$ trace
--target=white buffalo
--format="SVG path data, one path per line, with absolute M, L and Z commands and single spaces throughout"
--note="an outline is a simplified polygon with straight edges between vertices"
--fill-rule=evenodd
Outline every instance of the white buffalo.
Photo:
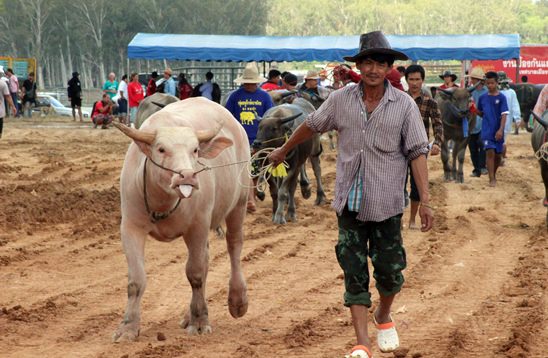
M 186 274 L 192 288 L 192 295 L 189 311 L 180 325 L 191 334 L 211 332 L 205 295 L 205 287 L 208 268 L 208 233 L 219 226 L 224 219 L 227 227 L 226 238 L 231 270 L 228 294 L 228 304 L 231 315 L 236 318 L 244 316 L 248 306 L 245 281 L 240 266 L 240 257 L 243 241 L 243 221 L 245 217 L 249 178 L 239 162 L 250 160 L 250 150 L 246 133 L 242 127 L 225 108 L 204 98 L 193 98 L 171 104 L 154 114 L 145 121 L 139 130 L 120 125 L 115 126 L 133 140 L 126 155 L 120 179 L 121 205 L 121 238 L 128 265 L 128 300 L 124 318 L 113 337 L 114 341 L 134 340 L 139 336 L 140 322 L 140 304 L 146 285 L 146 275 L 144 265 L 144 241 L 150 236 L 160 241 L 170 241 L 183 236 L 188 250 L 188 259 L 186 265 Z M 198 173 L 203 164 L 213 168 Z

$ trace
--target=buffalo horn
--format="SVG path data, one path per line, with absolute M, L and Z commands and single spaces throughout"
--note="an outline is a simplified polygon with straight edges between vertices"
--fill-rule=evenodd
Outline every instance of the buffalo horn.
M 197 138 L 200 143 L 207 142 L 214 138 L 219 132 L 223 126 L 223 123 L 217 121 L 217 125 L 213 128 L 204 130 L 197 130 L 195 133 Z
M 143 142 L 150 145 L 154 142 L 156 134 L 146 131 L 134 129 L 129 127 L 125 125 L 114 122 L 111 123 L 122 132 L 129 137 L 137 141 Z
M 467 90 L 470 94 L 471 93 L 475 90 L 476 90 L 477 86 L 481 83 L 479 82 L 476 83 L 476 84 L 467 88 Z
M 287 117 L 281 120 L 281 123 L 285 123 L 284 124 L 292 121 L 301 115 L 302 115 L 302 113 L 298 113 L 298 114 L 293 115 L 289 117 Z
M 437 90 L 438 90 L 446 94 L 446 95 L 451 96 L 453 95 L 453 91 L 445 89 L 442 89 L 438 87 Z
M 548 122 L 544 120 L 534 112 L 533 111 L 531 112 L 534 118 L 543 126 L 545 130 L 548 130 Z
M 284 98 L 294 94 L 298 92 L 294 90 L 290 91 L 283 92 L 281 95 L 281 98 Z
M 163 104 L 153 101 L 150 102 L 157 106 L 161 108 L 167 107 L 166 106 L 166 104 Z

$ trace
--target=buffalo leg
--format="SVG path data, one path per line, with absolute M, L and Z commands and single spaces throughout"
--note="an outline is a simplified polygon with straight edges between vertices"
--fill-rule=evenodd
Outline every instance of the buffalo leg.
M 245 201 L 244 201 L 230 212 L 226 219 L 227 231 L 226 235 L 227 249 L 230 259 L 231 271 L 229 283 L 228 304 L 230 314 L 235 318 L 241 317 L 247 312 L 248 304 L 246 283 L 241 269 L 240 260 L 244 237 L 243 230 L 243 224 L 246 211 Z
M 272 221 L 274 218 L 274 216 L 277 210 L 278 204 L 278 193 L 279 183 L 278 185 L 279 180 L 276 179 L 271 177 L 268 181 L 269 189 L 272 201 Z
M 301 193 L 304 199 L 308 199 L 311 195 L 310 182 L 306 172 L 306 162 L 301 166 L 300 173 L 300 183 Z
M 125 340 L 131 341 L 136 340 L 139 334 L 140 326 L 140 304 L 146 285 L 146 275 L 144 267 L 144 250 L 146 234 L 139 229 L 122 221 L 121 230 L 121 237 L 124 251 L 128 265 L 128 284 L 127 288 L 128 298 L 125 314 L 123 320 L 116 331 L 113 336 L 113 342 L 119 342 Z
M 457 158 L 460 148 L 460 141 L 454 140 L 453 145 L 453 149 L 451 155 L 452 159 L 451 166 L 451 179 L 455 181 L 457 180 Z
M 321 177 L 321 169 L 320 158 L 319 154 L 317 155 L 313 155 L 310 157 L 310 161 L 311 161 L 314 174 L 316 179 L 317 189 L 317 195 L 315 203 L 315 205 L 321 205 L 325 203 L 326 201 L 325 193 L 323 189 Z
M 465 157 L 466 149 L 468 145 L 468 141 L 467 139 L 463 139 L 459 144 L 457 156 L 458 162 L 458 167 L 456 181 L 459 183 L 464 183 L 463 165 Z
M 441 159 L 443 164 L 444 172 L 444 180 L 446 181 L 450 181 L 451 179 L 451 170 L 449 164 L 449 149 L 447 144 L 447 140 L 442 143 L 441 154 Z
M 288 203 L 290 182 L 295 181 L 296 182 L 299 171 L 295 169 L 291 168 L 288 173 L 288 174 L 283 180 L 278 190 L 278 205 L 276 211 L 274 215 L 273 222 L 277 224 L 286 224 L 285 213 L 285 209 L 287 201 Z
M 186 329 L 189 334 L 196 334 L 211 333 L 212 330 L 209 321 L 207 304 L 205 300 L 205 288 L 207 276 L 209 255 L 208 252 L 208 225 L 198 223 L 184 238 L 188 251 L 188 257 L 186 265 L 186 274 L 192 289 L 192 294 L 189 312 L 181 323 L 181 326 Z
M 296 191 L 297 181 L 295 180 L 289 182 L 288 191 L 289 192 L 288 199 L 287 221 L 294 222 L 298 221 L 297 220 L 296 214 L 295 193 Z

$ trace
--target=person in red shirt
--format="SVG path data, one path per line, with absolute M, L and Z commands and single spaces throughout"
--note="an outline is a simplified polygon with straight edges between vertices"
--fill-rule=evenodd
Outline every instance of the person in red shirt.
M 157 71 L 153 71 L 148 82 L 146 90 L 146 96 L 150 96 L 157 92 L 157 89 L 156 82 L 159 76 L 158 75 Z
M 94 106 L 94 109 L 91 117 L 95 129 L 98 125 L 102 125 L 102 129 L 107 129 L 109 124 L 113 121 L 112 111 L 113 105 L 108 94 L 104 93 L 102 97 L 102 100 L 97 102 Z
M 261 86 L 262 89 L 266 91 L 278 90 L 283 88 L 279 85 L 281 77 L 281 72 L 275 69 L 273 69 L 269 71 L 268 78 L 267 82 L 263 83 Z
M 144 98 L 144 92 L 142 87 L 139 82 L 137 73 L 132 73 L 130 79 L 131 82 L 128 85 L 128 92 L 129 108 L 130 108 L 129 112 L 129 116 L 130 126 L 134 127 L 136 118 L 137 110 L 140 103 Z
M 183 100 L 190 97 L 193 91 L 193 87 L 189 84 L 185 76 L 185 74 L 181 73 L 180 73 L 178 77 L 178 85 L 179 97 L 182 101 Z

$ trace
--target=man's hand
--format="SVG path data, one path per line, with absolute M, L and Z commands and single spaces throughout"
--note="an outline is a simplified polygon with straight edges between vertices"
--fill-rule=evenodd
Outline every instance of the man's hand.
M 270 162 L 274 168 L 278 166 L 280 164 L 285 160 L 286 154 L 284 150 L 280 147 L 272 151 L 267 157 Z
M 11 106 L 11 110 L 14 117 L 17 115 L 17 108 L 15 106 Z
M 502 128 L 498 130 L 495 135 L 495 139 L 498 141 L 502 140 L 503 136 L 503 130 Z
M 421 202 L 419 209 L 419 214 L 421 221 L 421 230 L 422 232 L 426 232 L 430 230 L 432 228 L 434 219 L 433 216 L 432 209 L 426 204 L 422 204 Z
M 432 149 L 431 147 L 430 154 L 433 156 L 438 155 L 440 152 L 440 148 L 438 144 L 433 144 Z

